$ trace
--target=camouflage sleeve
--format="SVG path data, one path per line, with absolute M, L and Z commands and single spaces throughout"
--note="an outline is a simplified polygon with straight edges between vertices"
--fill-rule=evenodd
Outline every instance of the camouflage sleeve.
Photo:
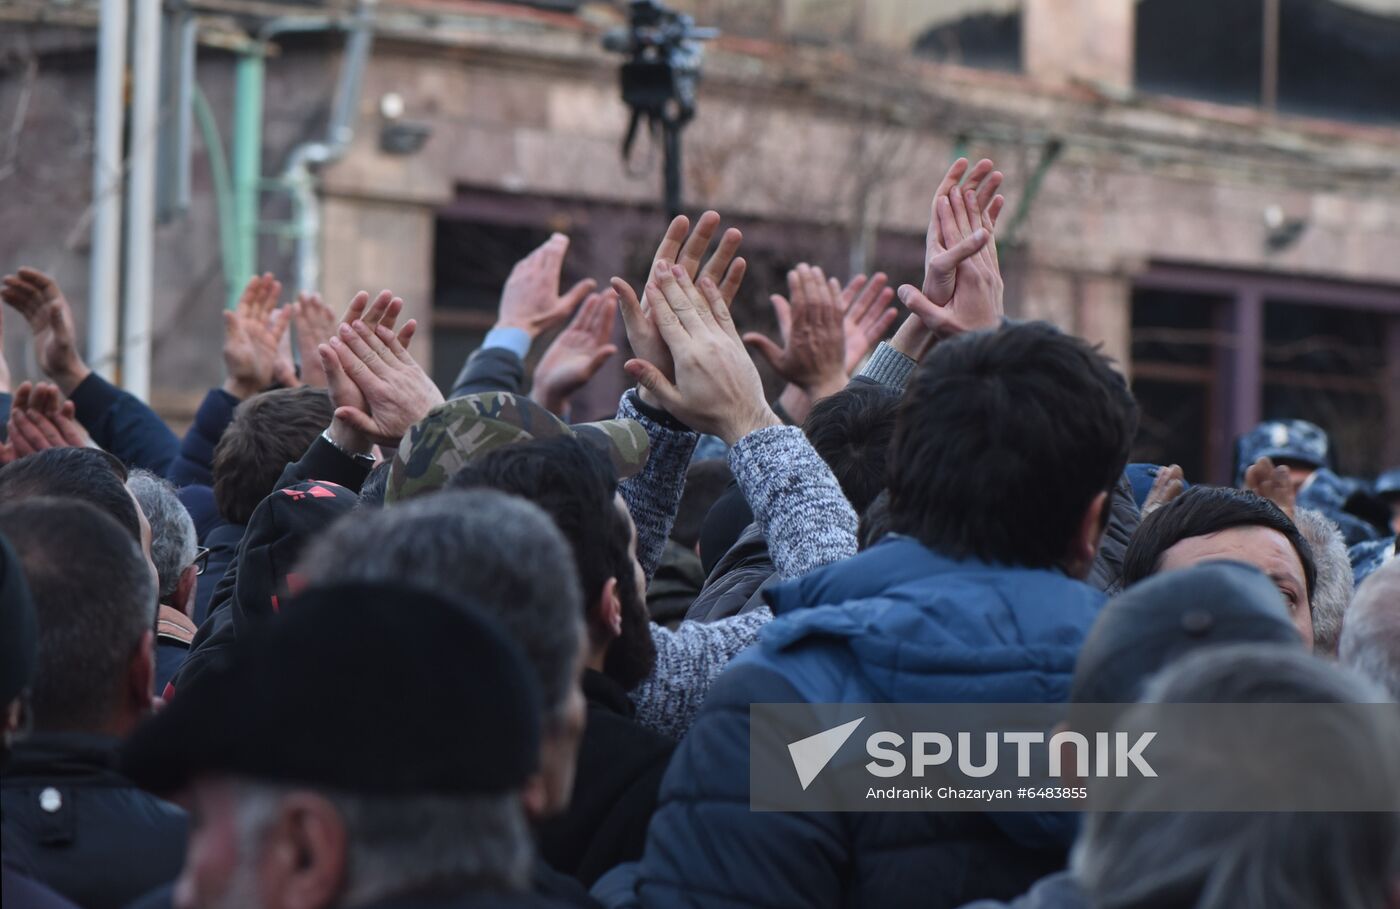
M 654 623 L 650 626 L 657 657 L 655 669 L 630 695 L 638 722 L 664 735 L 678 740 L 688 731 L 714 682 L 732 659 L 757 640 L 759 633 L 774 617 L 768 606 L 761 606 L 750 612 L 713 622 L 686 621 L 673 631 Z
M 676 424 L 666 425 L 637 401 L 634 392 L 629 390 L 621 399 L 616 417 L 636 421 L 644 427 L 649 439 L 650 451 L 644 468 L 636 475 L 620 482 L 619 491 L 628 507 L 637 529 L 637 556 L 649 582 L 661 560 L 683 492 L 686 472 L 699 437 L 695 433 Z
M 753 432 L 738 441 L 730 451 L 729 464 L 763 534 L 779 577 L 788 579 L 856 554 L 858 520 L 833 474 L 798 427 L 776 426 Z

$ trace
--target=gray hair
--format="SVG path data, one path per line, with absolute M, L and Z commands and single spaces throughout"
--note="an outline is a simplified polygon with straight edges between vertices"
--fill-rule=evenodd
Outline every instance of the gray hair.
M 1294 523 L 1311 548 L 1316 568 L 1316 581 L 1310 598 L 1315 651 L 1330 656 L 1336 655 L 1343 624 L 1343 618 L 1351 599 L 1354 586 L 1354 576 L 1343 534 L 1336 524 L 1320 512 L 1311 509 L 1297 508 L 1294 515 Z
M 345 825 L 347 847 L 345 884 L 335 905 L 350 909 L 397 897 L 480 889 L 522 891 L 527 889 L 534 852 L 518 793 L 467 796 L 419 795 L 366 795 L 311 788 L 332 803 Z M 262 851 L 266 834 L 277 818 L 282 798 L 301 787 L 240 780 L 233 783 L 240 861 L 253 863 Z
M 151 557 L 159 577 L 160 597 L 165 600 L 175 593 L 181 574 L 194 560 L 196 553 L 196 532 L 193 520 L 178 496 L 173 484 L 152 472 L 142 469 L 132 469 L 126 484 L 143 511 L 151 528 Z
M 1361 584 L 1347 615 L 1340 642 L 1340 658 L 1343 663 L 1384 686 L 1396 700 L 1400 700 L 1400 558 L 1391 558 Z
M 1289 812 L 1234 813 L 1127 811 L 1089 813 L 1071 857 L 1072 871 L 1097 909 L 1120 909 L 1152 905 L 1189 905 L 1197 909 L 1373 909 L 1387 904 L 1400 863 L 1400 813 L 1380 811 L 1361 813 Z M 1174 662 L 1151 682 L 1144 700 L 1151 703 L 1372 703 L 1386 700 L 1382 691 L 1356 674 L 1291 647 L 1267 644 L 1242 644 L 1206 648 Z M 1394 724 L 1341 724 L 1332 750 L 1337 759 L 1391 791 L 1400 786 L 1400 765 L 1386 756 L 1400 753 L 1400 729 Z M 1193 762 L 1204 766 L 1242 760 L 1242 755 L 1212 752 L 1213 739 L 1204 736 L 1180 746 L 1191 749 Z
M 299 570 L 311 585 L 340 581 L 408 583 L 451 596 L 455 590 L 469 595 L 521 644 L 539 680 L 547 720 L 559 718 L 576 684 L 575 671 L 583 628 L 582 594 L 570 548 L 550 517 L 535 504 L 494 490 L 445 491 L 378 511 L 360 511 L 336 524 L 304 552 Z

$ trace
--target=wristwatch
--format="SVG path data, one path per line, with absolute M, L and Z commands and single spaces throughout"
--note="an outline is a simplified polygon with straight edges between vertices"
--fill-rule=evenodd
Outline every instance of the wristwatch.
M 327 442 L 340 453 L 361 465 L 370 468 L 374 466 L 375 460 L 372 456 L 360 453 L 353 452 L 346 449 L 335 441 L 327 428 L 321 435 L 321 438 Z

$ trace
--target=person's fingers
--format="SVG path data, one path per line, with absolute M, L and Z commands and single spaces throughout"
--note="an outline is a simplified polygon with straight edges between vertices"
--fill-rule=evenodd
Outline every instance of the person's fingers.
M 937 187 L 934 196 L 934 200 L 947 195 L 952 188 L 960 184 L 969 167 L 968 158 L 960 157 L 952 163 Z
M 11 404 L 12 412 L 17 411 L 23 411 L 28 409 L 30 405 L 30 401 L 34 388 L 33 383 L 26 381 L 21 384 L 15 391 Z
M 701 277 L 698 289 L 708 307 L 709 312 L 714 324 L 731 337 L 735 342 L 739 341 L 738 331 L 733 319 L 732 313 L 718 285 L 710 277 Z
M 333 401 L 338 391 L 344 390 L 351 383 L 339 358 L 330 340 L 317 346 L 316 350 L 326 376 L 328 387 L 331 391 Z
M 898 317 L 899 313 L 894 307 L 890 306 L 884 310 L 875 322 L 867 324 L 866 328 L 867 336 L 872 342 L 884 336 L 894 324 Z M 890 300 L 895 296 L 892 289 L 888 291 Z
M 688 275 L 698 275 L 701 261 L 721 221 L 720 214 L 710 209 L 700 216 L 673 263 L 685 269 Z
M 697 286 L 701 281 L 712 280 L 707 277 L 693 279 L 679 266 L 673 266 L 672 275 L 681 291 L 694 308 L 696 315 L 705 326 L 709 327 L 715 324 L 714 314 L 709 301 Z
M 27 416 L 41 438 L 46 448 L 60 448 L 69 447 L 58 427 L 54 423 L 48 413 L 31 411 Z
M 48 383 L 40 382 L 35 385 L 31 393 L 27 409 L 35 413 L 45 414 L 56 411 L 59 405 L 59 397 L 56 389 Z
M 998 222 L 1002 211 L 1005 205 L 1005 197 L 1001 195 L 996 195 L 985 212 L 986 221 L 990 223 L 984 225 L 990 228 L 994 228 Z
M 360 291 L 353 297 L 340 321 L 343 325 L 362 318 L 368 306 L 370 298 L 368 293 L 364 291 Z
M 887 313 L 892 312 L 892 305 L 895 293 L 893 288 L 885 287 L 881 291 L 873 303 L 856 324 L 863 328 L 877 322 L 882 321 Z
M 274 311 L 269 319 L 269 330 L 275 343 L 280 341 L 290 324 L 292 314 L 289 308 L 284 306 Z
M 400 343 L 393 331 L 380 324 L 372 329 L 373 339 L 383 347 L 382 355 L 386 361 L 397 361 L 405 365 L 413 365 L 417 363 Z
M 748 263 L 744 257 L 736 257 L 730 265 L 719 284 L 719 290 L 726 304 L 731 303 L 736 298 L 747 271 Z
M 395 298 L 391 291 L 386 289 L 381 291 L 374 299 L 359 320 L 368 325 L 377 325 L 383 320 Z
M 954 218 L 960 231 L 961 236 L 966 237 L 972 232 L 973 226 L 969 218 L 962 192 L 952 192 L 949 198 Z
M 986 244 L 990 238 L 990 234 L 985 229 L 979 228 L 955 246 L 934 258 L 933 270 L 943 273 L 952 273 L 958 264 L 976 255 Z
M 685 276 L 684 267 L 662 263 L 654 275 L 658 294 L 653 295 L 648 286 L 648 299 L 653 303 L 653 312 L 660 328 L 662 322 L 661 313 L 657 306 L 658 298 L 677 321 L 677 326 L 689 335 L 704 331 L 705 325 L 698 311 L 697 301 L 678 278 Z M 663 334 L 669 344 L 674 343 L 663 327 Z
M 943 196 L 938 199 L 936 206 L 938 217 L 943 239 L 941 246 L 937 247 L 937 251 L 945 251 L 954 246 L 967 236 L 960 229 L 952 210 L 951 200 L 947 196 Z
M 658 270 L 653 281 L 647 285 L 644 292 L 650 308 L 650 319 L 666 345 L 672 348 L 686 342 L 689 332 L 672 307 L 668 298 L 659 283 L 660 275 Z
M 601 342 L 606 341 L 612 337 L 616 322 L 617 310 L 617 293 L 610 289 L 598 295 L 593 324 L 593 332 L 595 339 Z
M 15 409 L 11 411 L 10 424 L 10 438 L 21 457 L 38 452 L 50 447 L 46 441 L 43 434 L 31 419 L 28 412 L 22 409 Z
M 607 361 L 618 352 L 617 345 L 609 344 L 601 347 L 595 352 L 586 369 L 586 374 L 590 378 L 598 372 Z
M 630 284 L 618 277 L 613 277 L 609 283 L 617 296 L 618 306 L 624 321 L 624 325 L 629 333 L 637 329 L 645 320 L 640 301 L 635 291 Z
M 782 371 L 781 362 L 783 358 L 783 349 L 764 334 L 757 332 L 748 332 L 741 335 L 741 340 L 747 345 L 754 348 L 772 365 L 775 370 Z
M 723 280 L 735 258 L 742 244 L 743 237 L 742 232 L 735 228 L 730 228 L 725 231 L 720 240 L 715 252 L 709 259 L 697 277 L 709 277 L 718 284 Z
M 977 193 L 969 191 L 964 194 L 964 201 L 970 225 L 975 228 L 982 226 L 982 213 L 977 204 Z M 988 242 L 979 252 L 977 258 L 988 270 L 997 268 L 993 253 L 994 242 Z
M 363 374 L 356 369 L 356 365 L 362 366 L 365 371 L 376 376 L 388 375 L 389 369 L 380 356 L 366 341 L 362 335 L 352 325 L 341 325 L 338 336 L 332 341 L 337 353 L 341 358 L 349 375 L 358 379 Z M 356 325 L 364 325 L 363 321 L 357 321 Z M 356 362 L 347 362 L 347 356 Z
M 863 295 L 863 291 L 871 279 L 866 274 L 857 274 L 852 277 L 842 291 L 842 297 L 846 304 L 848 311 L 854 307 Z
M 358 322 L 351 325 L 355 332 L 384 364 L 391 367 L 400 358 L 390 349 L 389 344 L 394 342 L 394 336 L 392 330 L 380 325 L 371 327 L 362 322 Z M 379 334 L 380 329 L 384 331 L 384 335 L 388 338 L 388 344 Z
M 560 310 L 566 312 L 573 312 L 580 304 L 597 286 L 596 280 L 588 278 L 579 281 L 568 290 L 560 299 Z
M 683 245 L 689 235 L 690 227 L 689 219 L 683 215 L 679 215 L 672 220 L 665 233 L 653 257 L 653 262 L 662 260 L 669 261 L 675 261 L 679 256 Z
M 898 295 L 901 301 L 909 311 L 917 316 L 936 337 L 941 337 L 961 331 L 961 327 L 947 307 L 940 306 L 931 300 L 917 288 L 911 285 L 904 285 L 899 288 Z
M 624 363 L 624 369 L 633 380 L 653 394 L 666 410 L 674 414 L 681 399 L 675 385 L 671 383 L 657 367 L 646 360 L 635 358 Z
M 855 297 L 847 311 L 847 316 L 858 323 L 870 316 L 887 289 L 888 277 L 884 272 L 878 272 L 872 277 L 863 283 L 859 294 Z
M 416 319 L 409 319 L 400 329 L 397 335 L 397 339 L 400 346 L 407 352 L 410 344 L 417 331 L 418 325 Z
M 383 317 L 379 320 L 378 325 L 387 328 L 392 332 L 395 327 L 396 323 L 404 308 L 405 304 L 401 297 L 393 296 L 385 310 Z
M 994 171 L 976 189 L 977 206 L 979 211 L 984 211 L 989 208 L 992 201 L 1004 180 L 1004 174 L 999 171 Z
M 792 323 L 792 314 L 791 305 L 788 300 L 780 295 L 775 294 L 770 296 L 770 302 L 773 308 L 776 321 L 779 332 L 779 336 L 785 344 L 790 336 Z

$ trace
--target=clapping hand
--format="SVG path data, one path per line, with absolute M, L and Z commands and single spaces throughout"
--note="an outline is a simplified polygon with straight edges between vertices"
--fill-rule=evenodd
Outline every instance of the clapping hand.
M 675 371 L 671 377 L 647 359 L 633 358 L 624 367 L 663 408 L 697 432 L 713 433 L 731 446 L 749 433 L 781 423 L 765 400 L 761 379 L 741 340 L 719 286 L 708 275 L 701 278 L 697 289 L 685 267 L 662 260 L 656 263 L 646 291 L 650 315 Z
M 592 279 L 582 280 L 561 295 L 560 288 L 564 258 L 569 246 L 569 237 L 556 232 L 549 239 L 514 266 L 503 288 L 496 328 L 520 328 L 533 339 L 559 325 L 573 313 L 580 303 L 597 285 Z
M 821 270 L 803 263 L 788 273 L 790 300 L 777 294 L 771 297 L 782 343 L 781 347 L 763 334 L 755 332 L 744 333 L 742 340 L 756 348 L 794 390 L 784 392 L 782 403 L 794 419 L 803 420 L 813 402 L 841 390 L 847 381 L 846 363 L 847 345 L 844 329 L 845 304 L 839 283 L 826 277 Z
M 260 276 L 255 276 L 247 283 L 235 309 L 224 313 L 225 338 L 223 352 L 226 369 L 225 391 L 241 400 L 251 397 L 273 384 L 281 371 L 285 380 L 287 366 L 279 367 L 280 343 L 288 325 L 290 312 L 277 306 L 282 286 L 270 272 Z
M 868 280 L 864 274 L 855 276 L 841 292 L 841 298 L 844 304 L 845 368 L 847 376 L 853 375 L 865 357 L 885 335 L 898 317 L 898 311 L 893 305 L 895 290 L 887 287 L 888 279 L 884 273 L 878 273 Z
M 589 294 L 571 322 L 550 344 L 535 369 L 531 397 L 551 412 L 563 418 L 570 397 L 599 371 L 607 360 L 619 351 L 611 341 L 618 308 L 618 292 L 610 289 L 600 294 Z
M 0 282 L 0 299 L 14 308 L 25 318 L 33 335 L 40 369 L 66 394 L 70 394 L 90 373 L 78 350 L 71 307 L 58 284 L 51 276 L 32 268 L 21 268 L 17 275 L 5 275 Z
M 1292 519 L 1296 506 L 1297 491 L 1288 468 L 1282 465 L 1276 465 L 1269 457 L 1260 457 L 1245 472 L 1245 488 L 1273 502 Z
M 17 390 L 12 403 L 8 426 L 8 444 L 13 458 L 23 457 L 49 448 L 72 447 L 91 447 L 93 443 L 87 433 L 75 418 L 75 408 L 71 401 L 65 400 L 60 390 L 53 384 L 24 382 Z

